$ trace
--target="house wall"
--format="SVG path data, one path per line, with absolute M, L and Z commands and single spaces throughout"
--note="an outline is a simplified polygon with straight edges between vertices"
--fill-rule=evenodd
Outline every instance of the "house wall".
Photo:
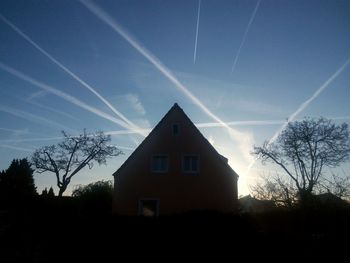
M 181 109 L 168 113 L 166 119 L 161 121 L 157 127 L 127 161 L 125 165 L 121 167 L 116 174 L 115 179 L 114 212 L 127 215 L 137 215 L 139 199 L 155 198 L 160 200 L 159 206 L 160 210 L 160 214 L 168 214 L 185 212 L 194 209 L 217 210 L 225 212 L 232 212 L 237 206 L 237 177 L 232 170 L 199 132 L 189 119 L 184 114 Z M 182 156 L 185 154 L 198 154 L 200 159 L 200 167 L 199 174 L 185 174 L 182 170 Z M 153 154 L 167 154 L 169 157 L 169 168 L 167 173 L 153 173 L 151 168 L 152 158 Z M 179 135 L 173 135 L 171 126 L 175 123 L 179 124 Z

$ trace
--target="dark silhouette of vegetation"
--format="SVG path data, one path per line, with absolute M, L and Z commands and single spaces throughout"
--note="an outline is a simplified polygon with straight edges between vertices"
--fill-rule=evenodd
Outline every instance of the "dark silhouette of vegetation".
M 46 197 L 53 197 L 55 196 L 54 191 L 52 187 L 50 187 L 48 191 L 46 187 L 43 191 L 42 189 L 42 193 L 41 196 Z
M 102 213 L 111 212 L 113 193 L 113 186 L 111 181 L 105 181 L 101 180 L 103 181 L 98 181 L 84 186 L 80 185 L 75 188 L 72 193 L 72 196 L 80 200 L 83 212 L 94 213 Z
M 254 185 L 250 186 L 250 191 L 254 197 L 260 200 L 270 200 L 274 202 L 277 206 L 281 206 L 291 208 L 295 206 L 298 202 L 298 192 L 294 185 L 286 180 L 283 179 L 279 176 L 262 176 L 261 181 Z
M 345 123 L 337 125 L 330 120 L 324 118 L 314 119 L 307 118 L 301 121 L 290 122 L 278 137 L 276 141 L 271 143 L 265 142 L 262 147 L 254 147 L 254 153 L 257 157 L 261 158 L 263 163 L 269 161 L 279 166 L 283 170 L 293 183 L 292 185 L 288 183 L 280 177 L 275 178 L 273 182 L 271 180 L 265 181 L 263 188 L 269 189 L 268 193 L 274 196 L 277 191 L 276 200 L 281 198 L 291 205 L 296 193 L 298 199 L 303 204 L 310 198 L 316 186 L 320 185 L 326 176 L 323 172 L 325 167 L 335 167 L 348 160 L 350 151 L 350 145 L 348 125 Z
M 122 151 L 109 144 L 111 140 L 110 135 L 106 135 L 102 132 L 98 132 L 90 134 L 86 133 L 84 129 L 84 133 L 78 136 L 70 136 L 62 131 L 64 138 L 62 142 L 56 145 L 46 146 L 35 151 L 32 157 L 32 161 L 36 168 L 38 173 L 51 172 L 55 174 L 57 183 L 59 190 L 58 196 L 62 196 L 71 181 L 72 177 L 82 169 L 87 166 L 91 169 L 95 161 L 99 164 L 106 164 L 106 159 L 115 156 L 122 154 Z
M 48 192 L 48 196 L 50 197 L 54 197 L 55 196 L 54 191 L 52 187 L 51 186 Z
M 345 200 L 349 200 L 350 202 L 350 176 L 349 176 L 344 173 L 343 177 L 338 175 L 332 174 L 332 175 L 330 179 L 324 178 L 326 179 L 317 186 L 317 191 L 320 193 L 325 192 L 334 194 L 336 196 Z
M 11 164 L 7 170 L 0 173 L 0 199 L 3 204 L 8 204 L 17 200 L 21 200 L 26 198 L 31 197 L 37 194 L 33 176 L 33 170 L 30 164 L 27 159 L 14 159 Z
M 43 189 L 45 190 L 42 190 L 41 196 L 47 196 L 48 194 L 47 188 Z

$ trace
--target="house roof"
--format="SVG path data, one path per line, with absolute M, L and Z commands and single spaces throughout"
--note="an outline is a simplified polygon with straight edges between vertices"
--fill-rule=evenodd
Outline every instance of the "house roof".
M 176 103 L 171 107 L 171 108 L 163 117 L 159 122 L 152 130 L 149 134 L 134 151 L 127 159 L 119 168 L 116 172 L 113 173 L 113 176 L 116 176 L 118 173 L 120 171 L 126 167 L 135 154 L 142 149 L 144 144 L 148 141 L 150 137 L 152 137 L 154 133 L 158 130 L 167 119 L 170 114 L 175 111 L 179 113 L 192 124 L 194 128 L 198 131 L 198 135 L 202 137 L 209 148 L 210 149 L 216 154 L 223 163 L 225 165 L 229 168 L 236 177 L 237 178 L 239 177 L 235 171 L 229 166 L 227 158 L 219 154 L 216 150 L 212 145 L 204 136 L 185 113 L 181 107 Z

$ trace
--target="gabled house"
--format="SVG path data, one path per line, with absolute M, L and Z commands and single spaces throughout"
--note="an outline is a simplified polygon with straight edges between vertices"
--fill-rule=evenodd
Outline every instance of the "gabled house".
M 157 215 L 181 213 L 196 210 L 214 210 L 224 212 L 236 211 L 238 205 L 237 200 L 237 184 L 238 176 L 228 164 L 228 160 L 218 153 L 192 122 L 180 107 L 176 103 L 155 127 L 151 132 L 114 174 L 114 192 L 113 211 L 118 214 L 125 215 Z

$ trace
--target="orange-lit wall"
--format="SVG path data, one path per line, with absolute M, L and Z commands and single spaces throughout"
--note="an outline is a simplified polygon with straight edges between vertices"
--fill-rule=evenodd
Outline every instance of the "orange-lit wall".
M 225 212 L 234 211 L 237 205 L 237 176 L 200 133 L 179 108 L 169 112 L 156 128 L 127 161 L 125 165 L 116 173 L 115 180 L 115 192 L 113 210 L 115 213 L 128 215 L 138 215 L 138 199 L 149 198 L 155 198 L 160 199 L 160 214 L 166 214 L 179 213 L 195 209 L 204 209 L 217 210 Z M 200 167 L 199 174 L 195 175 L 182 173 L 182 156 L 185 154 L 198 154 L 200 159 Z M 153 173 L 151 167 L 152 156 L 155 154 L 167 154 L 169 157 L 169 169 L 167 173 Z M 173 135 L 171 126 L 175 123 L 179 124 L 179 135 Z

